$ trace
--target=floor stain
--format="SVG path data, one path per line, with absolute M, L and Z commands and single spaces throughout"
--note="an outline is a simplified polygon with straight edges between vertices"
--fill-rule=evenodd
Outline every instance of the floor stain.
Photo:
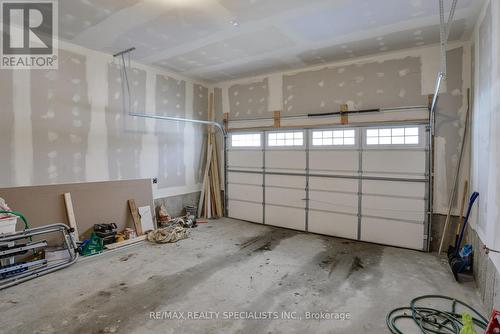
M 351 267 L 347 276 L 348 277 L 353 273 L 359 270 L 364 268 L 364 267 L 361 260 L 358 256 L 355 256 L 353 259 Z

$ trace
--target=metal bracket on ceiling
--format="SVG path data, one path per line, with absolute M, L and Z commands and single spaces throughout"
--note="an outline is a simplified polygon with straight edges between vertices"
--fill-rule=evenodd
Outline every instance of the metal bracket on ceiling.
M 113 57 L 123 56 L 123 55 L 131 53 L 131 52 L 136 50 L 136 48 L 134 47 L 130 47 L 132 48 L 126 49 L 115 54 L 113 54 Z

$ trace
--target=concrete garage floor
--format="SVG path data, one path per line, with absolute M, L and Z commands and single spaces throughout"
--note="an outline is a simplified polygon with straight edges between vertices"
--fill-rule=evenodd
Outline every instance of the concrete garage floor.
M 357 333 L 386 333 L 385 316 L 391 308 L 408 305 L 411 298 L 424 294 L 443 294 L 466 301 L 477 307 L 480 301 L 473 286 L 460 285 L 455 282 L 444 261 L 431 254 L 340 239 L 263 226 L 230 219 L 222 219 L 194 229 L 190 238 L 174 244 L 158 245 L 142 244 L 92 258 L 85 259 L 66 269 L 0 292 L 0 333 Z M 242 312 L 296 312 L 291 315 L 304 318 L 306 312 L 349 312 L 349 320 L 225 320 L 223 312 Z M 163 311 L 192 312 L 221 312 L 218 320 L 150 319 L 150 313 Z

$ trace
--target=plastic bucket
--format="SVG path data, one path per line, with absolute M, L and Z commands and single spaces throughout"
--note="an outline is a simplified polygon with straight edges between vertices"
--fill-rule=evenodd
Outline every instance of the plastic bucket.
M 0 218 L 0 234 L 15 233 L 16 231 L 16 226 L 18 217 L 9 217 L 7 218 Z

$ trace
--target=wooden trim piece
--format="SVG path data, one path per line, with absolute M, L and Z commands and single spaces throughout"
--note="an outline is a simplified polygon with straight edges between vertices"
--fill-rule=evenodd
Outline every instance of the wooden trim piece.
M 139 213 L 134 199 L 129 199 L 128 202 L 129 207 L 133 222 L 135 227 L 136 233 L 139 236 L 143 234 L 141 222 Z
M 340 109 L 341 117 L 341 124 L 343 124 L 344 125 L 349 123 L 348 119 L 348 115 L 347 113 L 349 109 L 347 104 L 342 104 Z
M 428 118 L 422 118 L 418 119 L 393 120 L 364 122 L 353 122 L 348 125 L 355 126 L 365 126 L 377 124 L 389 124 L 393 123 L 397 124 L 402 123 L 412 123 L 412 122 L 428 124 Z M 282 126 L 281 129 L 307 129 L 329 127 L 344 125 L 340 122 L 334 122 L 330 123 L 319 124 L 307 125 L 298 125 Z M 228 128 L 228 132 L 250 131 L 261 130 L 271 130 L 275 129 L 274 126 L 264 126 L 258 127 Z
M 118 248 L 129 245 L 143 241 L 147 239 L 147 235 L 145 234 L 132 239 L 130 239 L 120 242 L 109 244 L 104 246 L 105 248 L 110 250 Z
M 279 128 L 281 127 L 280 122 L 281 118 L 280 113 L 280 111 L 274 111 L 274 116 L 273 114 L 274 122 L 274 128 Z

